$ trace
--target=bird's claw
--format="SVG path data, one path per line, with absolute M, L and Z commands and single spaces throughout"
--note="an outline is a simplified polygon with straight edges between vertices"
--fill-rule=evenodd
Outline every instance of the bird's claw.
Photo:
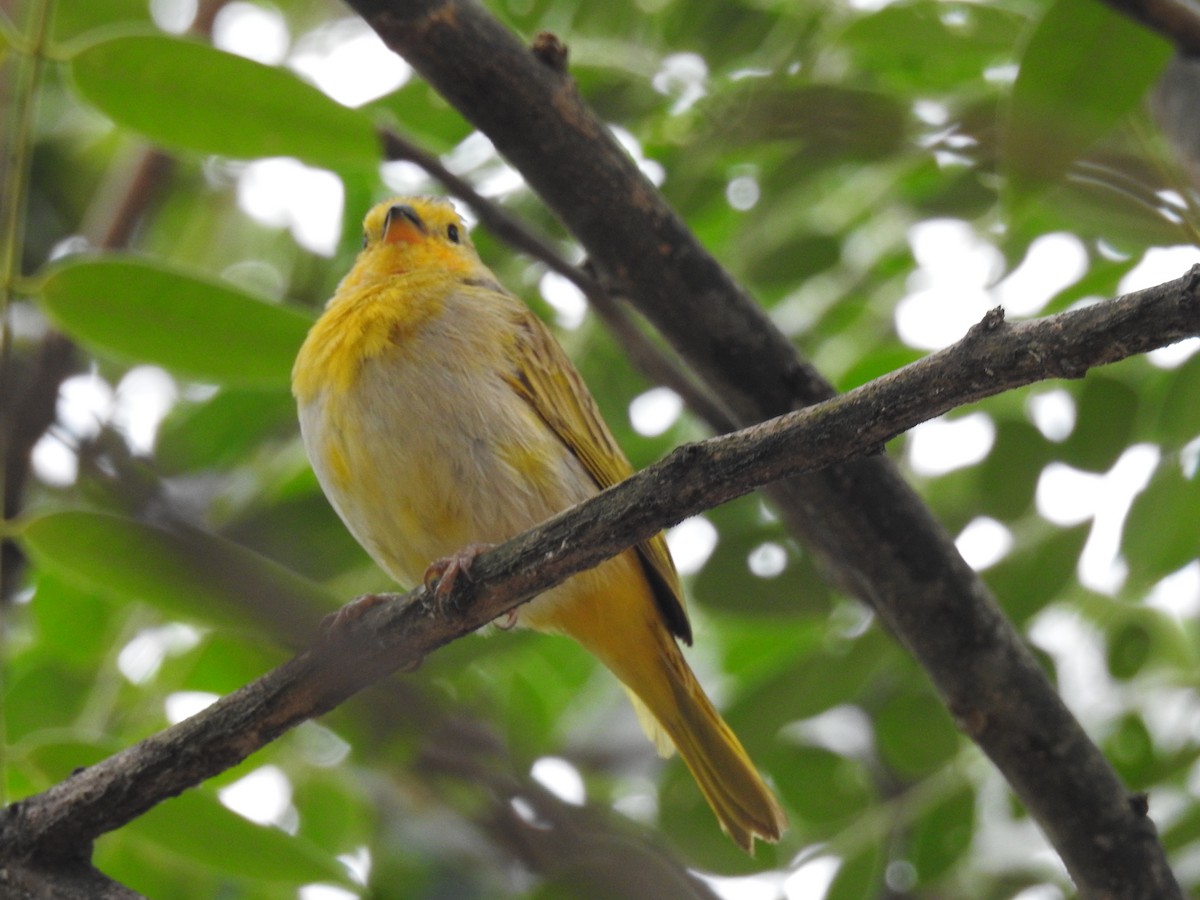
M 461 576 L 469 580 L 471 567 L 478 556 L 493 546 L 492 544 L 472 543 L 447 556 L 434 561 L 427 568 L 424 574 L 423 583 L 426 590 L 430 591 L 436 600 L 442 601 L 452 593 L 457 579 Z
M 365 594 L 356 598 L 339 609 L 323 618 L 318 628 L 319 635 L 326 638 L 347 627 L 360 618 L 370 609 L 386 601 L 387 596 L 376 594 Z
M 494 544 L 472 543 L 448 556 L 436 560 L 427 567 L 423 579 L 424 586 L 432 595 L 435 602 L 440 605 L 452 593 L 458 577 L 470 579 L 470 570 L 475 560 L 479 555 L 495 546 Z M 513 608 L 494 621 L 495 626 L 502 630 L 510 630 L 518 624 L 519 610 Z

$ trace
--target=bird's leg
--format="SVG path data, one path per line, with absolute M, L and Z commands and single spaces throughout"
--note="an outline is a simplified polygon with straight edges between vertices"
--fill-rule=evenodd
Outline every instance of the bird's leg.
M 471 567 L 479 555 L 492 548 L 495 544 L 472 543 L 447 556 L 436 560 L 429 565 L 424 574 L 423 582 L 426 589 L 432 593 L 435 599 L 442 601 L 452 592 L 457 578 L 461 575 L 469 580 Z
M 518 621 L 520 607 L 516 607 L 508 611 L 493 621 L 494 626 L 505 632 L 515 627 Z
M 479 555 L 495 546 L 494 544 L 472 543 L 448 556 L 434 561 L 426 570 L 423 581 L 426 589 L 431 591 L 435 599 L 440 602 L 452 592 L 456 580 L 460 575 L 469 579 L 471 566 Z M 502 630 L 511 630 L 518 622 L 518 609 L 513 609 L 498 618 L 494 624 Z
M 323 618 L 318 628 L 320 635 L 328 635 L 349 625 L 357 620 L 371 608 L 390 599 L 394 595 L 380 594 L 365 594 L 356 598 L 339 609 Z
M 397 594 L 364 594 L 356 598 L 336 611 L 324 617 L 318 628 L 318 644 L 322 643 L 333 644 L 342 636 L 342 632 L 374 607 L 397 597 Z M 424 658 L 420 655 L 399 665 L 397 672 L 412 672 L 420 668 Z

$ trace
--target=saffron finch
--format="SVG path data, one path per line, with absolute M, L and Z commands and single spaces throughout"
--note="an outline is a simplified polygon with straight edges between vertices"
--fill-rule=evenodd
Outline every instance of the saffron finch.
M 572 362 L 539 319 L 501 285 L 479 258 L 461 220 L 447 201 L 425 198 L 395 198 L 375 206 L 364 219 L 364 248 L 304 343 L 292 371 L 304 444 L 323 489 L 348 528 L 382 568 L 403 584 L 414 585 L 430 574 L 453 576 L 469 562 L 471 545 L 505 541 L 633 473 Z M 722 827 L 740 847 L 752 852 L 755 837 L 775 842 L 787 824 L 785 814 L 737 739 L 704 693 L 676 643 L 692 639 L 679 580 L 662 534 L 570 579 L 517 609 L 512 624 L 571 637 L 601 661 L 625 686 L 644 728 L 664 757 L 677 748 Z

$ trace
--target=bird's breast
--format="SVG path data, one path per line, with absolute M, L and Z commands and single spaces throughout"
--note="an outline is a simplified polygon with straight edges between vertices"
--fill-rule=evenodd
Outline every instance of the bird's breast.
M 429 562 L 473 542 L 501 542 L 596 492 L 594 485 L 578 461 L 505 378 L 504 334 L 472 334 L 471 322 L 442 320 L 401 345 L 364 361 L 352 383 L 347 388 L 320 391 L 300 408 L 302 433 L 319 480 L 341 518 L 381 566 L 404 584 L 416 584 Z

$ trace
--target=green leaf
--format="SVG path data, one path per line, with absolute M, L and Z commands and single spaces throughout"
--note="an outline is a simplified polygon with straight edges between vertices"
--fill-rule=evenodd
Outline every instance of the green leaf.
M 1138 392 L 1122 381 L 1102 375 L 1092 375 L 1086 380 L 1078 397 L 1075 428 L 1062 446 L 1062 458 L 1064 462 L 1091 472 L 1106 472 L 1129 446 L 1140 403 Z
M 958 748 L 958 735 L 944 706 L 929 694 L 905 693 L 890 698 L 876 714 L 876 731 L 880 754 L 886 763 L 901 775 L 914 777 L 928 774 L 938 769 L 954 756 Z
M 302 624 L 307 616 L 314 624 L 318 613 L 332 609 L 336 602 L 324 589 L 269 560 L 224 539 L 184 526 L 173 532 L 109 514 L 86 511 L 66 511 L 43 515 L 23 523 L 18 536 L 36 562 L 71 582 L 122 601 L 139 600 L 155 605 L 170 615 L 180 615 L 193 620 L 244 626 L 249 622 L 247 598 L 253 598 L 255 608 L 284 608 Z
M 905 92 L 925 94 L 931 91 L 951 91 L 981 77 L 986 68 L 1007 59 L 1018 36 L 1019 18 L 1010 12 L 973 3 L 946 2 L 942 0 L 917 0 L 895 3 L 857 20 L 846 29 L 841 40 L 854 51 L 863 65 L 883 81 Z
M 1161 838 L 1164 848 L 1173 856 L 1177 856 L 1180 850 L 1200 840 L 1200 807 L 1189 803 L 1181 812 L 1179 816 L 1173 819 L 1161 833 Z
M 847 391 L 894 371 L 898 370 L 922 357 L 921 353 L 911 348 L 885 344 L 878 349 L 864 354 L 838 378 L 838 388 L 843 391 Z
M 776 676 L 750 690 L 738 702 L 763 709 L 767 715 L 777 719 L 789 714 L 795 720 L 818 715 L 842 703 L 852 703 L 871 681 L 895 662 L 895 645 L 877 629 L 869 629 L 851 639 L 831 638 L 797 658 L 793 666 L 780 670 Z M 805 686 L 803 691 L 795 690 L 797 683 Z
M 1122 554 L 1129 566 L 1132 582 L 1147 586 L 1176 571 L 1195 559 L 1200 542 L 1200 518 L 1195 514 L 1200 507 L 1200 477 L 1185 478 L 1176 459 L 1168 457 L 1161 462 L 1146 489 L 1135 498 L 1122 531 Z
M 1172 52 L 1168 43 L 1134 21 L 1090 0 L 1056 0 L 1039 23 L 1025 49 L 1003 126 L 1004 161 L 1014 202 L 1022 204 L 1047 185 L 1062 178 L 1070 164 L 1140 104 Z
M 43 283 L 42 303 L 55 322 L 70 336 L 128 362 L 154 362 L 183 376 L 218 384 L 254 388 L 287 389 L 291 367 L 312 320 L 293 309 L 272 305 L 229 286 L 128 257 L 77 259 L 55 269 Z
M 1147 726 L 1141 716 L 1131 712 L 1121 718 L 1116 728 L 1105 740 L 1103 746 L 1106 756 L 1117 770 L 1123 781 L 1135 790 L 1148 786 L 1148 777 L 1153 771 L 1156 754 L 1154 741 Z
M 1039 526 L 1029 540 L 1018 538 L 1018 546 L 1007 556 L 983 575 L 1010 617 L 1016 622 L 1023 622 L 1060 595 L 1074 581 L 1078 560 L 1091 529 L 1090 521 L 1070 528 L 1062 529 Z
M 787 753 L 790 765 L 772 769 L 783 796 L 796 800 L 798 810 L 807 822 L 814 823 L 824 828 L 853 820 L 876 800 L 875 791 L 865 768 L 859 761 L 848 758 L 821 747 L 806 745 L 791 748 Z
M 60 728 L 42 728 L 15 746 L 15 760 L 27 770 L 32 771 L 48 785 L 64 780 L 78 769 L 98 763 L 123 749 L 122 741 L 110 735 L 98 736 L 94 730 L 71 725 Z
M 904 144 L 909 124 L 908 114 L 903 104 L 889 94 L 827 84 L 815 84 L 811 80 L 787 77 L 751 81 L 749 87 L 734 81 L 734 88 L 699 104 L 712 124 L 713 132 L 700 139 L 716 140 L 735 148 L 751 147 L 758 143 L 782 141 L 802 156 L 806 166 L 834 159 L 866 161 L 890 157 Z
M 996 207 L 997 185 L 987 172 L 975 167 L 963 167 L 956 171 L 946 171 L 933 157 L 914 164 L 909 175 L 897 185 L 898 195 L 930 218 L 945 216 L 964 219 L 976 219 L 989 213 Z
M 810 555 L 798 552 L 778 521 L 765 519 L 761 512 L 761 502 L 755 497 L 745 497 L 708 512 L 706 516 L 718 530 L 718 545 L 692 583 L 690 593 L 700 607 L 741 615 L 789 615 L 803 614 L 824 615 L 829 609 L 830 591 L 815 570 L 815 565 Z M 783 563 L 764 577 L 751 570 L 751 560 L 756 557 Z
M 243 637 L 224 630 L 215 629 L 205 634 L 197 647 L 180 654 L 167 654 L 159 670 L 158 683 L 178 685 L 179 689 L 223 695 L 234 691 L 257 678 L 278 661 L 278 649 L 260 642 L 247 642 Z
M 299 885 L 320 881 L 347 882 L 347 873 L 336 858 L 305 840 L 273 827 L 256 824 L 229 810 L 207 791 L 191 790 L 160 804 L 126 826 L 128 834 L 154 844 L 194 864 L 205 865 L 225 874 Z
M 926 884 L 944 875 L 962 855 L 971 843 L 974 833 L 975 811 L 975 791 L 965 786 L 939 802 L 921 816 L 914 829 L 910 858 L 917 870 L 920 883 Z
M 1169 388 L 1159 408 L 1158 420 L 1165 445 L 1180 447 L 1200 434 L 1200 403 L 1196 402 L 1200 396 L 1200 352 L 1192 356 L 1172 375 Z
M 97 29 L 113 29 L 114 27 L 148 29 L 155 28 L 149 5 L 142 0 L 91 0 L 86 3 L 73 3 L 55 4 L 52 17 L 52 34 L 55 42 L 61 44 L 80 39 L 86 40 L 86 35 Z
M 1138 674 L 1150 658 L 1154 640 L 1154 636 L 1144 623 L 1131 619 L 1111 631 L 1107 638 L 1106 659 L 1109 670 L 1113 677 L 1127 682 Z
M 978 513 L 992 516 L 1003 522 L 1015 522 L 1032 507 L 1039 478 L 1044 467 L 1054 453 L 1053 447 L 1038 429 L 1024 420 L 996 417 L 996 436 L 991 451 L 975 472 L 980 498 L 976 500 Z
M 813 233 L 794 234 L 787 242 L 770 246 L 763 252 L 757 252 L 763 245 L 760 234 L 752 233 L 744 243 L 752 245 L 745 253 L 749 262 L 745 277 L 763 291 L 781 293 L 835 266 L 840 261 L 841 249 L 840 241 L 830 235 Z M 747 232 L 753 231 L 749 226 Z
M 418 141 L 423 149 L 437 153 L 447 152 L 471 133 L 471 127 L 462 116 L 425 81 L 413 78 L 398 90 L 372 102 L 369 106 L 373 111 L 393 117 L 398 121 L 404 134 Z
M 281 563 L 296 573 L 323 583 L 343 574 L 370 566 L 367 555 L 329 505 L 328 501 L 316 486 L 314 477 L 306 472 L 298 477 L 307 482 L 311 477 L 314 489 L 267 503 L 254 505 L 237 518 L 225 523 L 221 530 L 225 537 Z M 372 588 L 393 584 L 390 578 L 379 575 Z
M 102 663 L 116 637 L 112 605 L 93 592 L 84 590 L 48 572 L 41 572 L 38 579 L 31 610 L 36 629 L 38 650 L 52 657 L 60 666 L 91 672 Z
M 373 830 L 380 825 L 377 821 L 378 810 L 372 802 L 367 787 L 340 768 L 321 770 L 311 768 L 303 780 L 293 784 L 294 803 L 300 811 L 300 835 L 318 846 L 330 848 L 344 848 L 370 842 Z M 319 727 L 307 722 L 296 734 L 302 734 L 304 728 Z
M 69 67 L 80 95 L 114 121 L 169 147 L 238 158 L 289 156 L 326 168 L 372 166 L 381 160 L 381 151 L 371 120 L 362 113 L 342 106 L 286 70 L 271 67 L 197 43 L 163 36 L 139 35 L 118 37 L 90 45 L 74 56 Z
M 47 654 L 42 660 L 32 659 L 9 665 L 6 672 L 4 702 L 6 741 L 14 743 L 51 729 L 70 729 L 81 714 L 94 688 L 94 678 L 91 672 L 82 671 L 76 667 L 65 667 Z M 56 778 L 69 774 L 69 770 L 50 773 Z
M 885 855 L 878 844 L 872 842 L 866 849 L 844 860 L 838 870 L 825 895 L 825 900 L 858 900 L 879 895 L 884 872 Z
M 231 468 L 243 463 L 256 447 L 273 435 L 295 432 L 296 408 L 290 396 L 278 391 L 225 390 L 201 404 L 179 404 L 170 412 L 160 428 L 156 443 L 156 460 L 161 470 L 172 474 L 188 471 Z

